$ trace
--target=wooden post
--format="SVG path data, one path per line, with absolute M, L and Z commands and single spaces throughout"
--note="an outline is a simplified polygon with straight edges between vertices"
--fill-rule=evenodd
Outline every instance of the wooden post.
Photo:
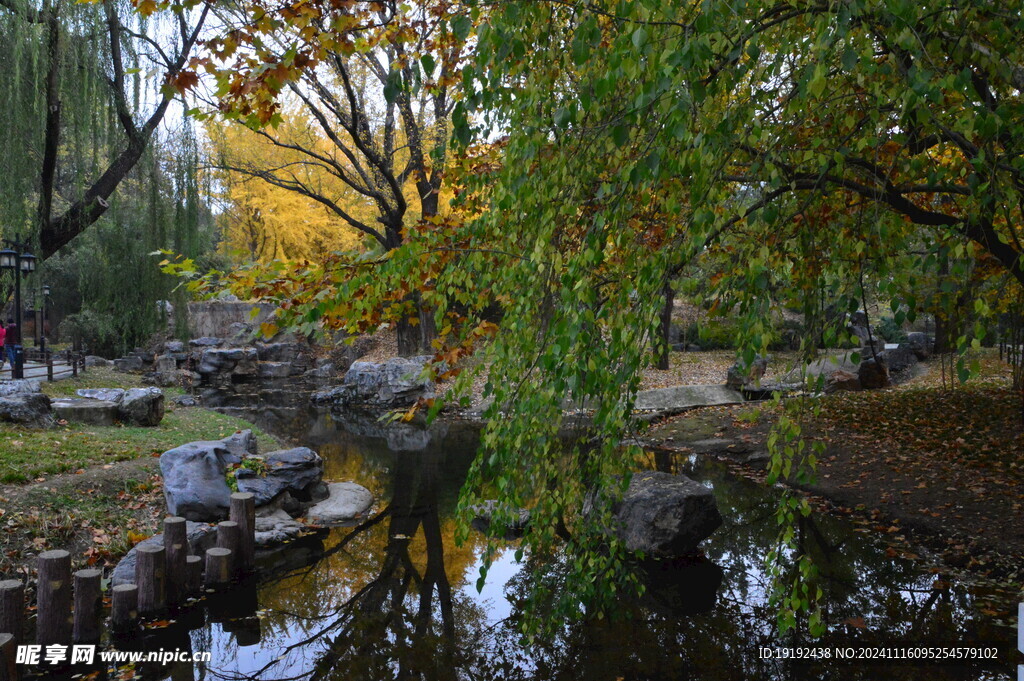
M 186 557 L 186 594 L 189 596 L 194 596 L 200 591 L 202 584 L 202 579 L 203 561 L 200 556 L 190 555 Z
M 77 355 L 72 353 L 69 349 L 68 354 L 68 358 L 72 368 L 72 373 L 73 377 L 77 377 L 78 373 L 77 360 Z
M 166 592 L 168 605 L 177 606 L 184 602 L 188 595 L 186 584 L 187 575 L 186 568 L 186 560 L 188 553 L 187 526 L 186 519 L 179 517 L 169 517 L 164 519 L 163 530 L 163 537 L 166 560 L 167 587 Z
M 24 584 L 19 580 L 5 580 L 0 582 L 0 634 L 8 633 L 13 636 L 16 644 L 23 640 L 25 608 L 24 597 Z
M 14 636 L 8 633 L 0 633 L 0 681 L 15 681 L 18 677 L 18 672 L 16 666 L 16 649 L 17 645 Z
M 136 569 L 135 574 L 138 591 L 138 611 L 141 616 L 150 616 L 162 612 L 165 606 L 165 583 L 166 579 L 165 556 L 165 550 L 163 546 L 141 544 L 136 547 Z
M 215 589 L 222 587 L 230 582 L 231 577 L 230 568 L 232 553 L 230 549 L 219 547 L 211 548 L 206 551 L 205 582 L 206 588 Z
M 255 552 L 255 502 L 253 493 L 236 492 L 232 494 L 230 500 L 230 510 L 229 519 L 239 525 L 240 539 L 236 561 L 236 573 L 243 575 L 253 572 L 255 562 L 254 558 Z
M 41 645 L 62 644 L 66 645 L 71 642 L 72 626 L 72 581 L 70 552 L 63 550 L 51 550 L 39 554 L 37 561 L 38 580 L 37 591 L 37 643 Z
M 124 633 L 132 630 L 137 626 L 138 616 L 138 590 L 136 584 L 121 584 L 112 588 L 111 626 L 115 633 Z
M 219 522 L 217 526 L 217 547 L 231 550 L 231 556 L 228 562 L 229 579 L 233 580 L 236 576 L 238 564 L 238 560 L 240 541 L 240 529 L 238 523 L 231 520 Z
M 95 569 L 85 569 L 74 573 L 74 610 L 73 643 L 90 643 L 100 640 L 100 630 L 98 622 L 98 613 L 101 594 L 101 570 Z
M 48 349 L 45 353 L 45 359 L 47 371 L 47 381 L 53 382 L 54 378 L 54 370 L 53 365 L 52 354 Z

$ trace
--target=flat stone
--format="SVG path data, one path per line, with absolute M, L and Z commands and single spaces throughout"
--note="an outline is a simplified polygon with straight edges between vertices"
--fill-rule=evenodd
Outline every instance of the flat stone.
M 81 397 L 112 402 L 115 403 L 120 403 L 127 391 L 119 388 L 101 388 L 99 389 L 77 389 L 75 393 Z
M 743 403 L 744 399 L 741 393 L 724 385 L 689 385 L 643 391 L 638 393 L 634 405 L 634 409 L 640 411 L 680 411 L 705 406 L 725 405 Z
M 71 422 L 100 426 L 113 426 L 118 416 L 119 406 L 116 402 L 87 398 L 61 398 L 51 403 L 54 415 L 57 419 L 61 419 Z
M 316 504 L 307 510 L 306 517 L 308 521 L 320 524 L 330 524 L 350 520 L 359 516 L 367 511 L 373 505 L 373 496 L 367 489 L 353 482 L 335 482 L 327 484 L 329 495 L 327 499 Z

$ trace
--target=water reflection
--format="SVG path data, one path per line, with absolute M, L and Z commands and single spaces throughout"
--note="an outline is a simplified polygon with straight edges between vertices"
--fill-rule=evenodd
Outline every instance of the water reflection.
M 918 679 L 924 673 L 919 665 L 862 667 L 832 660 L 812 667 L 758 658 L 758 648 L 805 643 L 795 636 L 779 641 L 767 599 L 768 586 L 762 560 L 775 539 L 774 491 L 732 476 L 721 464 L 653 454 L 649 466 L 690 475 L 713 489 L 726 524 L 704 545 L 706 559 L 688 563 L 644 565 L 651 586 L 641 599 L 623 599 L 617 618 L 567 623 L 554 637 L 526 649 L 519 640 L 519 607 L 535 579 L 557 584 L 563 567 L 558 560 L 526 569 L 514 561 L 512 547 L 498 557 L 481 594 L 475 588 L 482 539 L 474 535 L 467 545 L 455 546 L 453 513 L 460 486 L 476 446 L 476 430 L 464 424 L 389 432 L 378 423 L 316 413 L 277 421 L 325 457 L 329 479 L 353 479 L 371 489 L 380 501 L 360 523 L 293 546 L 276 558 L 284 577 L 260 587 L 256 599 L 231 616 L 216 615 L 216 607 L 190 631 L 189 647 L 213 652 L 213 662 L 153 674 L 160 678 L 234 679 L 344 679 L 348 681 L 499 679 L 519 680 L 736 679 Z M 811 516 L 801 528 L 802 539 L 821 565 L 829 644 L 842 645 L 904 641 L 1009 641 L 1013 633 L 979 613 L 976 593 L 906 561 L 887 557 L 884 544 L 839 519 Z M 932 681 L 1012 678 L 1010 662 L 944 666 L 927 669 Z

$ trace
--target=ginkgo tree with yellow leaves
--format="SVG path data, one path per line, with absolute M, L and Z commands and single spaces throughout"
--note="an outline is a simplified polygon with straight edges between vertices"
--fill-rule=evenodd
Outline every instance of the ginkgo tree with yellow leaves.
M 326 146 L 299 111 L 295 111 L 273 131 L 275 143 L 266 136 L 243 125 L 214 120 L 207 121 L 205 128 L 209 142 L 208 153 L 214 199 L 220 210 L 218 220 L 221 232 L 221 249 L 241 262 L 255 262 L 317 260 L 334 251 L 347 251 L 359 248 L 363 235 L 327 206 L 307 195 L 310 191 L 329 197 L 332 203 L 346 207 L 348 214 L 366 217 L 373 209 L 363 203 L 360 196 L 316 164 L 306 163 L 302 154 L 287 149 L 285 145 L 305 145 L 314 149 Z M 310 188 L 306 193 L 281 185 L 287 183 Z M 277 171 L 276 182 L 264 178 Z

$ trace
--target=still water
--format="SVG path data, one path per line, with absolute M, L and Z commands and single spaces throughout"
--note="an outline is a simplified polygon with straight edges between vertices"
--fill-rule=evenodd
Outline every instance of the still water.
M 648 592 L 637 602 L 623 602 L 620 618 L 566 624 L 555 639 L 524 648 L 517 632 L 519 609 L 531 573 L 515 561 L 512 543 L 492 567 L 482 593 L 476 590 L 482 539 L 474 534 L 466 545 L 456 546 L 454 512 L 459 490 L 476 447 L 477 431 L 467 424 L 439 424 L 427 431 L 403 424 L 386 431 L 371 421 L 341 421 L 327 413 L 298 411 L 261 423 L 294 442 L 315 448 L 325 460 L 327 480 L 354 480 L 370 489 L 378 501 L 367 517 L 352 525 L 300 540 L 270 561 L 280 576 L 248 590 L 239 590 L 191 613 L 148 643 L 211 652 L 209 664 L 140 668 L 150 678 L 230 680 L 336 679 L 340 681 L 439 680 L 565 680 L 928 679 L 932 681 L 1016 678 L 1014 662 L 1007 655 L 1016 632 L 991 613 L 1015 610 L 1014 596 L 929 571 L 923 563 L 895 557 L 879 535 L 837 518 L 811 516 L 803 532 L 822 567 L 828 644 L 842 646 L 903 642 L 1000 643 L 1000 661 L 925 667 L 917 663 L 866 665 L 828 660 L 811 666 L 761 657 L 759 649 L 807 643 L 793 638 L 777 639 L 762 561 L 778 534 L 773 510 L 777 492 L 736 476 L 716 461 L 651 455 L 650 466 L 687 475 L 712 488 L 725 523 L 703 546 L 707 561 L 651 572 Z M 547 578 L 558 579 L 558 564 L 548 566 Z

